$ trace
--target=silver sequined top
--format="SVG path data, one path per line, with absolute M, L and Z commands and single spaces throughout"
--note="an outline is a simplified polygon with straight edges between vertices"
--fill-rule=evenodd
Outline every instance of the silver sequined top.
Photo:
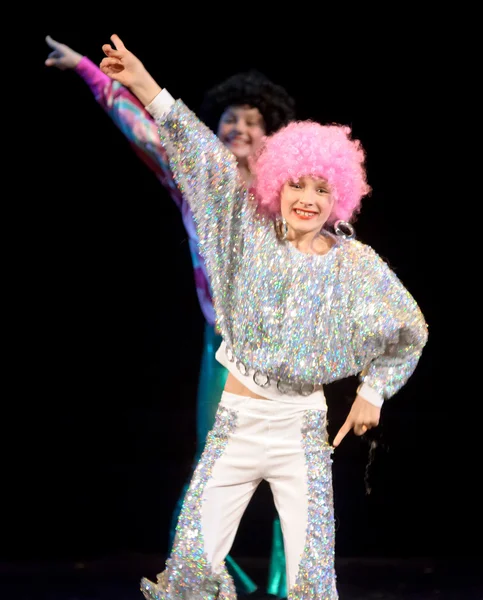
M 169 156 L 174 177 L 193 211 L 197 225 L 201 252 L 205 259 L 211 281 L 218 326 L 229 351 L 241 364 L 275 381 L 295 386 L 324 384 L 362 372 L 361 379 L 387 399 L 398 391 L 414 371 L 427 339 L 427 328 L 424 318 L 415 301 L 396 276 L 372 248 L 357 241 L 335 237 L 335 244 L 325 256 L 301 253 L 291 243 L 278 241 L 272 220 L 259 215 L 239 175 L 235 159 L 218 138 L 178 99 L 166 115 L 158 120 L 160 138 Z

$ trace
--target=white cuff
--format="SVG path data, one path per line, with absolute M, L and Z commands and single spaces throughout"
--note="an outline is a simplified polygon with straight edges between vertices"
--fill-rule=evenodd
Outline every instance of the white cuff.
M 379 407 L 379 408 L 383 406 L 384 398 L 377 391 L 366 383 L 362 383 L 357 389 L 357 393 L 367 401 L 375 406 Z
M 164 88 L 145 108 L 151 115 L 155 120 L 161 119 L 168 113 L 175 101 L 169 92 Z

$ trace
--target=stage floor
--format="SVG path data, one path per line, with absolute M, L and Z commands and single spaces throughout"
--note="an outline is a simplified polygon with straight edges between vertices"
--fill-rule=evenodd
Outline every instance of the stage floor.
M 163 557 L 150 555 L 135 555 L 100 558 L 84 562 L 61 561 L 57 562 L 1 562 L 0 567 L 0 598 L 7 600 L 143 600 L 138 587 L 139 577 L 144 576 L 153 579 L 164 563 Z M 429 558 L 412 559 L 338 558 L 336 563 L 340 600 L 483 600 L 483 562 L 482 558 L 433 559 Z M 236 557 L 237 561 L 261 588 L 250 597 L 256 600 L 275 597 L 265 595 L 264 589 L 267 573 L 267 562 L 261 559 Z

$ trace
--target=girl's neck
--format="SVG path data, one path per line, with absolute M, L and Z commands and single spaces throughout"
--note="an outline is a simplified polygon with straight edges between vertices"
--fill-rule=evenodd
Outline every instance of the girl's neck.
M 313 254 L 324 255 L 330 250 L 334 243 L 330 236 L 325 235 L 320 232 L 313 232 L 303 235 L 297 235 L 293 232 L 289 232 L 287 239 L 292 245 L 300 251 L 307 254 Z

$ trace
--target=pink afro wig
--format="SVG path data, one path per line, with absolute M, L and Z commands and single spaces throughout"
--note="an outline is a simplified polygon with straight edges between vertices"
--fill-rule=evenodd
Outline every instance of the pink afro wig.
M 261 210 L 273 216 L 280 214 L 280 195 L 283 185 L 288 181 L 295 181 L 304 176 L 319 176 L 328 181 L 334 201 L 334 206 L 327 223 L 332 225 L 336 220 L 350 221 L 359 210 L 362 198 L 371 191 L 366 181 L 366 174 L 364 165 L 365 153 L 359 141 L 350 139 L 351 129 L 346 126 L 334 125 L 324 126 L 311 121 L 293 122 L 266 138 L 265 143 L 252 164 L 255 175 L 254 191 Z

